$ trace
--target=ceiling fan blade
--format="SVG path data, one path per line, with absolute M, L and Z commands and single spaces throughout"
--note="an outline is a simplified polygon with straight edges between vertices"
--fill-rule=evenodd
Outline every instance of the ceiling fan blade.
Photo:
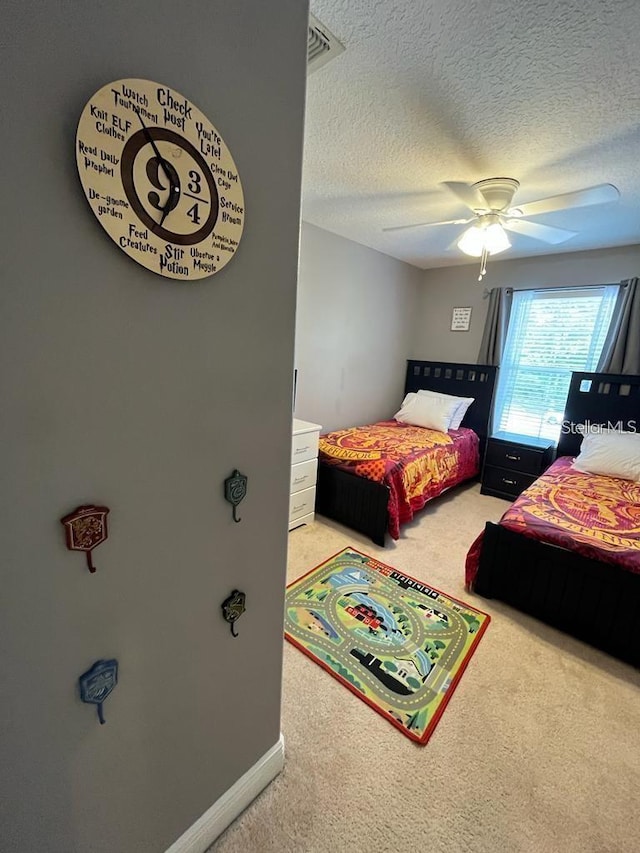
M 463 182 L 446 181 L 441 184 L 447 187 L 460 201 L 473 211 L 489 211 L 486 200 L 476 187 Z
M 476 217 L 472 217 L 467 219 L 460 219 L 435 222 L 428 222 L 411 224 L 399 226 L 386 227 L 381 230 L 387 232 L 422 227 L 428 227 L 446 225 L 455 225 L 466 224 L 472 221 Z
M 531 238 L 552 244 L 558 244 L 568 240 L 576 235 L 578 232 L 558 228 L 531 222 L 519 219 L 511 219 L 503 222 L 503 227 L 507 230 L 521 234 Z
M 528 216 L 542 214 L 566 209 L 606 203 L 618 200 L 620 196 L 618 189 L 613 184 L 602 184 L 589 188 L 546 198 L 516 206 L 515 209 L 521 212 L 516 215 Z

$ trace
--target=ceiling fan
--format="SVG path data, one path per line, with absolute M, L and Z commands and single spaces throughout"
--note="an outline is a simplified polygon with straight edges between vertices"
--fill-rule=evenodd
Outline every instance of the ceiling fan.
M 411 228 L 447 225 L 463 225 L 474 223 L 453 244 L 469 255 L 481 258 L 479 281 L 486 273 L 487 257 L 501 252 L 511 247 L 506 230 L 517 233 L 551 244 L 559 244 L 575 236 L 577 232 L 528 221 L 525 217 L 534 216 L 566 209 L 601 204 L 617 200 L 621 194 L 613 184 L 603 184 L 573 192 L 565 193 L 512 207 L 512 200 L 520 185 L 518 180 L 511 178 L 499 177 L 482 180 L 472 184 L 450 181 L 442 182 L 455 196 L 473 212 L 473 216 L 463 219 L 419 223 L 385 228 L 384 231 L 397 231 Z

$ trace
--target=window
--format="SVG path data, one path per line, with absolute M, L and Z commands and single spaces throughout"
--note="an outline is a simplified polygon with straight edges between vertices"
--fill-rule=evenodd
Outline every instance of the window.
M 504 353 L 499 372 L 494 413 L 494 430 L 524 436 L 558 440 L 572 371 L 594 371 L 598 363 L 612 316 L 619 289 L 617 285 L 610 286 L 545 290 L 513 291 L 513 300 Z

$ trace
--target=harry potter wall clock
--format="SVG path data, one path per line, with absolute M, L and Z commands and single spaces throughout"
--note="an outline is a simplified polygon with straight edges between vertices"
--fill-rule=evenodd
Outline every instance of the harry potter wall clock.
M 166 85 L 142 79 L 122 79 L 104 86 L 89 101 L 81 114 L 76 137 L 76 157 L 81 183 L 92 210 L 103 228 L 120 248 L 140 264 L 163 276 L 181 280 L 199 279 L 217 273 L 230 261 L 237 249 L 243 232 L 245 209 L 240 177 L 232 156 L 218 131 L 197 107 L 174 89 Z

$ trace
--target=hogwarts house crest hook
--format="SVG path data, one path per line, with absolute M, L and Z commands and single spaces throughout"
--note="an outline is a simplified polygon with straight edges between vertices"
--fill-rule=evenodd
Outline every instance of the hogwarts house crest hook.
M 103 712 L 103 703 L 117 684 L 118 672 L 118 662 L 115 658 L 108 660 L 99 660 L 94 663 L 91 668 L 81 675 L 79 679 L 80 697 L 83 702 L 97 706 L 98 717 L 101 724 L 105 723 Z
M 234 629 L 234 622 L 245 612 L 246 594 L 238 590 L 233 590 L 231 594 L 221 605 L 224 618 L 231 625 L 231 632 L 234 637 L 238 636 Z
M 93 574 L 96 569 L 92 560 L 92 550 L 107 539 L 108 535 L 107 524 L 107 516 L 109 512 L 109 508 L 105 506 L 83 505 L 61 519 L 65 529 L 67 549 L 71 550 L 84 551 L 86 555 L 88 569 Z
M 225 498 L 233 507 L 233 519 L 236 523 L 242 521 L 236 514 L 237 507 L 246 495 L 248 478 L 235 469 L 232 475 L 224 481 L 224 490 Z

